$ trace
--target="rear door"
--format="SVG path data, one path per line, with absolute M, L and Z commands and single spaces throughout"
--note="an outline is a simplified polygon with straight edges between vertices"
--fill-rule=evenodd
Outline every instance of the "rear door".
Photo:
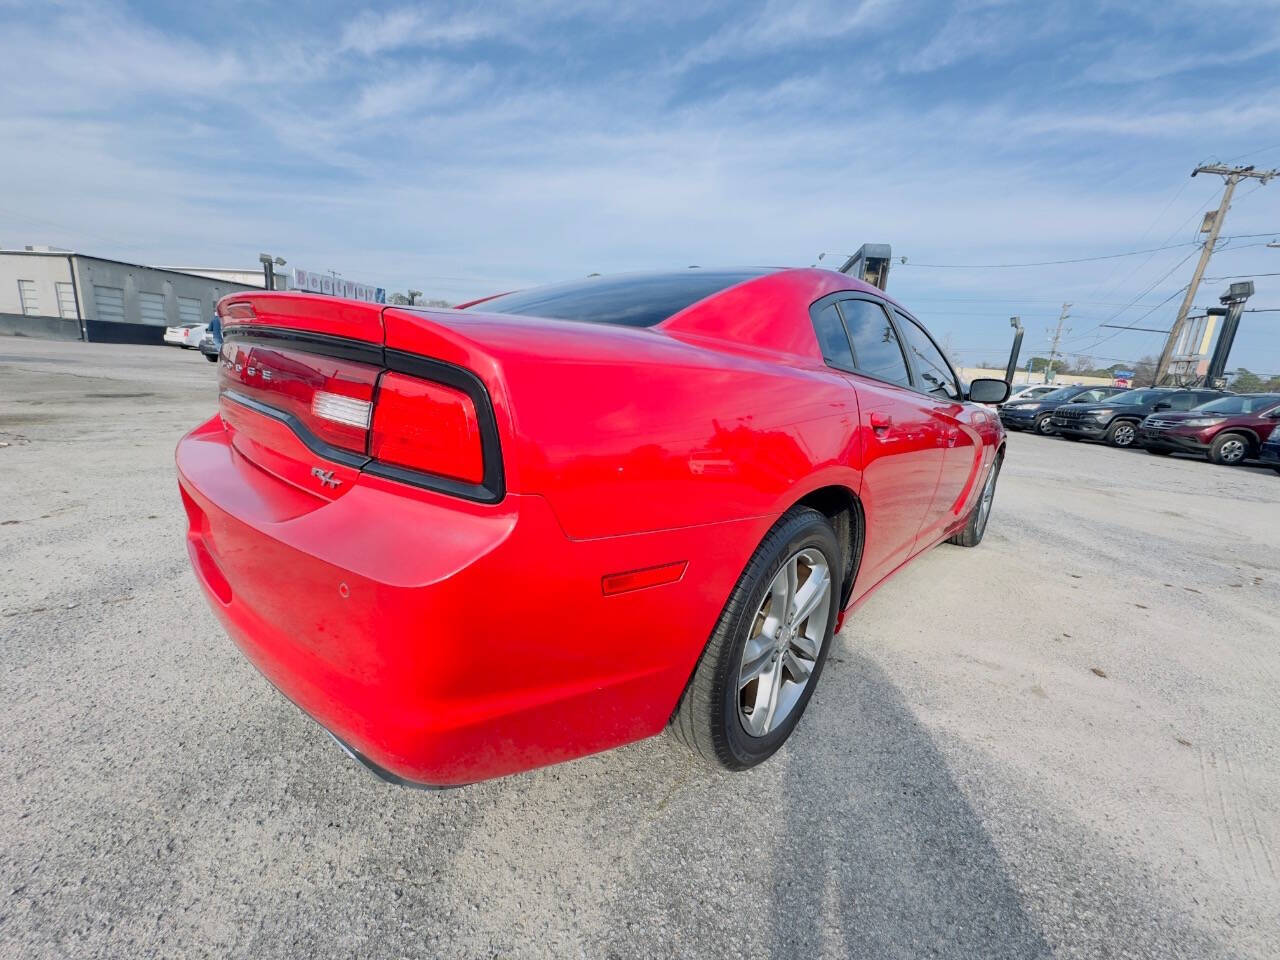
M 972 489 L 981 467 L 983 453 L 981 437 L 971 420 L 971 411 L 964 403 L 958 379 L 946 357 L 920 323 L 899 309 L 894 310 L 913 370 L 921 404 L 933 421 L 940 440 L 942 462 L 938 482 L 931 505 L 917 535 L 919 542 L 926 543 L 939 536 L 950 524 L 964 515 Z
M 854 596 L 860 596 L 910 556 L 920 526 L 931 503 L 941 467 L 942 448 L 936 425 L 920 404 L 920 397 L 911 387 L 910 373 L 898 336 L 884 305 L 872 296 L 842 293 L 818 302 L 812 312 L 828 365 L 845 373 L 858 396 L 860 447 L 863 453 L 863 479 L 860 494 L 867 516 L 863 556 Z

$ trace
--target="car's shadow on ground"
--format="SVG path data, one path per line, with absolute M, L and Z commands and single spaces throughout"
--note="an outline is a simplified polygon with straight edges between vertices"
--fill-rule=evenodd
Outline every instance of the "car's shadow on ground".
M 939 954 L 968 957 L 1036 957 L 1051 952 L 1026 912 L 989 836 L 952 777 L 938 748 L 881 668 L 865 656 L 838 652 L 820 687 L 827 723 L 816 723 L 787 750 L 787 779 L 806 785 L 804 790 L 784 793 L 785 809 L 779 813 L 788 828 L 773 861 L 773 954 L 802 957 L 822 952 L 859 957 L 928 956 Z M 819 913 L 805 909 L 806 902 L 819 897 L 828 909 Z M 830 723 L 836 710 L 844 714 L 843 722 Z
M 680 932 L 697 928 L 748 955 L 783 957 L 1041 957 L 1052 952 L 1026 912 L 991 840 L 950 774 L 937 747 L 882 669 L 868 658 L 847 652 L 838 640 L 808 714 L 784 751 L 755 772 L 732 775 L 696 772 L 666 816 L 653 819 L 647 848 L 676 847 L 678 858 L 643 858 L 615 903 L 622 914 L 610 927 L 645 925 L 654 955 L 681 950 Z

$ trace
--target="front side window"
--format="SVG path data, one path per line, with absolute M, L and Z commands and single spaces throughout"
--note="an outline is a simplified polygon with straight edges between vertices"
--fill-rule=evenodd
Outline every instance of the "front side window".
M 1143 405 L 1156 400 L 1167 391 L 1145 389 L 1147 390 L 1132 390 L 1109 397 L 1109 402 L 1122 406 Z
M 1196 408 L 1197 412 L 1231 415 L 1259 413 L 1280 401 L 1280 395 L 1246 395 L 1226 397 L 1200 406 Z
M 959 401 L 962 397 L 953 373 L 946 359 L 921 326 L 909 318 L 899 314 L 903 322 L 904 332 L 922 382 L 920 387 L 927 393 L 938 398 Z
M 1169 409 L 1181 411 L 1189 410 L 1194 406 L 1200 403 L 1204 402 L 1205 398 L 1192 394 L 1176 394 L 1168 399 Z
M 903 386 L 910 386 L 910 378 L 902 350 L 892 324 L 885 310 L 874 302 L 857 299 L 840 301 L 840 308 L 854 353 L 854 361 L 857 372 Z
M 827 364 L 841 370 L 851 371 L 855 369 L 854 360 L 841 318 L 834 303 L 828 303 L 813 314 L 813 322 L 823 357 Z

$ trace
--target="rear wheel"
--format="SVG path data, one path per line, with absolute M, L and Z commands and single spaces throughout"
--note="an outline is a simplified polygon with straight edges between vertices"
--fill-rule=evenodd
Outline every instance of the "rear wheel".
M 948 542 L 967 547 L 973 547 L 982 541 L 988 523 L 996 485 L 1003 458 L 999 457 L 992 466 L 978 502 L 971 512 L 965 526 L 958 532 L 949 538 Z
M 1112 446 L 1124 448 L 1132 447 L 1137 439 L 1137 426 L 1133 421 L 1125 420 L 1113 422 L 1107 431 L 1106 442 Z
M 840 592 L 841 550 L 831 524 L 823 514 L 804 506 L 787 511 L 758 547 L 733 590 L 670 724 L 674 736 L 709 762 L 735 771 L 750 768 L 771 756 L 791 734 L 809 702 L 825 661 L 838 611 Z
M 1053 435 L 1055 430 L 1052 424 L 1050 414 L 1046 414 L 1037 418 L 1034 425 L 1036 433 L 1045 436 Z
M 1210 446 L 1209 457 L 1215 463 L 1223 465 L 1236 465 L 1242 462 L 1247 456 L 1249 452 L 1249 442 L 1243 435 L 1234 433 L 1223 433 L 1216 437 Z
M 204 354 L 205 357 L 210 363 L 217 362 L 218 357 L 214 354 Z

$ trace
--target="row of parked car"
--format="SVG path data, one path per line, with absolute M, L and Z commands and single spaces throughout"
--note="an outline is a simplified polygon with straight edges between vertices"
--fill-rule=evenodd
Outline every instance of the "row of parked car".
M 1199 454 L 1218 464 L 1235 465 L 1256 458 L 1280 471 L 1280 393 L 1235 394 L 1211 389 L 1091 387 L 1078 385 L 1057 388 L 1041 386 L 1029 388 L 1012 396 L 998 411 L 1005 428 L 1060 436 L 1069 440 L 1097 440 L 1121 448 L 1140 447 L 1160 456 L 1177 452 Z
M 209 362 L 216 362 L 221 348 L 220 322 L 216 316 L 211 324 L 187 322 L 166 328 L 163 338 L 164 343 L 187 349 L 198 349 Z

